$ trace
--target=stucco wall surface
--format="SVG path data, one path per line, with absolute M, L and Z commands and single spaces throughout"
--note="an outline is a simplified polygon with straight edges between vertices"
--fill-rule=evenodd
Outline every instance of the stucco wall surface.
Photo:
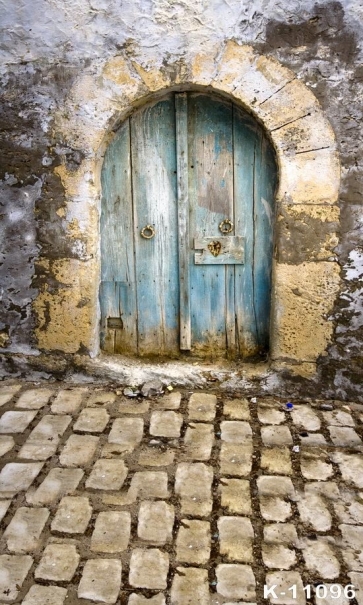
M 41 369 L 45 352 L 59 353 L 58 369 L 72 367 L 72 354 L 97 355 L 97 330 L 91 316 L 97 305 L 97 283 L 87 278 L 98 254 L 99 175 L 94 172 L 95 156 L 101 158 L 108 137 L 101 137 L 105 124 L 110 134 L 118 118 L 129 109 L 128 97 L 144 99 L 151 92 L 190 81 L 190 65 L 203 85 L 203 73 L 213 74 L 213 68 L 243 45 L 259 56 L 274 60 L 280 77 L 292 73 L 291 106 L 295 112 L 299 109 L 299 85 L 311 90 L 336 140 L 341 168 L 340 200 L 332 199 L 338 168 L 326 178 L 323 150 L 321 164 L 310 161 L 298 128 L 285 117 L 284 123 L 268 123 L 269 116 L 279 115 L 272 106 L 279 103 L 278 85 L 269 98 L 258 99 L 261 121 L 266 107 L 266 126 L 274 135 L 285 155 L 301 153 L 303 178 L 296 174 L 298 205 L 286 199 L 279 207 L 276 223 L 277 252 L 275 281 L 285 296 L 275 314 L 282 317 L 275 345 L 276 370 L 280 381 L 329 396 L 363 400 L 363 161 L 363 9 L 359 0 L 345 0 L 341 2 L 284 1 L 188 0 L 122 1 L 103 0 L 39 1 L 1 0 L 0 72 L 2 84 L 0 178 L 0 197 L 4 259 L 0 267 L 1 277 L 0 349 L 5 372 L 18 371 L 36 358 Z M 304 324 L 303 345 L 298 333 L 300 313 L 308 314 L 311 304 L 320 309 L 321 324 Z M 314 173 L 323 193 L 317 201 L 298 193 L 302 182 L 309 180 Z M 320 150 L 319 126 L 306 112 L 306 125 Z M 223 70 L 214 74 L 220 90 L 224 90 Z M 296 360 L 305 364 L 306 371 L 290 372 Z M 312 348 L 305 348 L 311 330 Z

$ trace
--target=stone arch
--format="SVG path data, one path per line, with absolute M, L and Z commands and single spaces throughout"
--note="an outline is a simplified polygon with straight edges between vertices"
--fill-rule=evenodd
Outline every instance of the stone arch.
M 334 133 L 313 93 L 290 71 L 273 58 L 257 54 L 252 47 L 229 41 L 215 57 L 201 53 L 171 68 L 144 65 L 117 55 L 101 65 L 92 66 L 76 80 L 64 106 L 55 117 L 55 134 L 68 147 L 78 150 L 83 158 L 77 171 L 69 170 L 65 163 L 55 169 L 65 186 L 67 207 L 65 219 L 71 237 L 75 238 L 75 246 L 82 248 L 79 260 L 65 259 L 53 268 L 69 286 L 61 294 L 51 297 L 47 291 L 41 292 L 35 304 L 40 320 L 40 327 L 37 332 L 40 347 L 47 350 L 58 349 L 75 354 L 83 345 L 95 356 L 98 351 L 97 305 L 99 270 L 99 228 L 100 172 L 104 151 L 116 127 L 134 108 L 166 91 L 199 87 L 227 95 L 235 102 L 241 104 L 263 124 L 275 147 L 279 171 L 279 185 L 277 195 L 277 232 L 273 270 L 271 358 L 275 366 L 287 365 L 302 375 L 314 374 L 318 357 L 324 353 L 332 335 L 332 325 L 327 317 L 339 288 L 339 269 L 334 252 L 337 241 L 335 233 L 338 220 L 338 199 L 340 171 Z M 45 329 L 42 325 L 45 306 L 50 307 L 50 320 Z M 314 229 L 310 245 L 305 246 L 302 233 Z

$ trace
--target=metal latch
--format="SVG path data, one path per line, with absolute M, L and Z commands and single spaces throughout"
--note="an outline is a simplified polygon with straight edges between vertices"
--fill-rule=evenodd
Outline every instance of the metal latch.
M 224 236 L 219 239 L 215 237 L 194 238 L 194 249 L 199 251 L 195 253 L 194 260 L 195 264 L 218 264 L 222 265 L 227 264 L 244 264 L 244 238 L 241 236 Z

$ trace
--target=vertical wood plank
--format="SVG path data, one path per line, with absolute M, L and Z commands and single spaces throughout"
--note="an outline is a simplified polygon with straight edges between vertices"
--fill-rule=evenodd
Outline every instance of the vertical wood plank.
M 138 318 L 138 350 L 140 355 L 176 355 L 179 351 L 179 292 L 177 220 L 177 179 L 175 129 L 175 114 L 174 97 L 170 96 L 135 113 L 131 119 L 133 203 L 134 204 L 137 300 Z M 149 224 L 155 229 L 155 236 L 151 239 L 143 239 L 140 234 L 142 228 Z
M 134 285 L 135 277 L 133 234 L 132 197 L 130 154 L 130 125 L 128 119 L 120 128 L 107 149 L 101 174 L 102 196 L 100 225 L 101 241 L 101 283 L 100 296 L 101 318 L 101 347 L 110 352 L 122 352 L 137 353 L 137 321 L 136 298 Z M 107 317 L 117 317 L 121 319 L 124 329 L 115 331 L 107 328 Z M 116 331 L 118 344 L 115 349 Z
M 258 349 L 257 321 L 254 304 L 254 262 L 255 240 L 254 215 L 254 192 L 255 160 L 256 146 L 258 141 L 257 124 L 244 112 L 240 110 L 235 105 L 233 122 L 234 134 L 234 186 L 236 202 L 236 209 L 235 224 L 236 234 L 245 237 L 245 265 L 235 267 L 236 274 L 235 293 L 237 336 L 239 343 L 240 355 L 245 358 L 256 353 Z
M 228 218 L 233 221 L 233 176 L 232 153 L 232 106 L 230 102 L 225 102 L 206 95 L 192 92 L 189 96 L 188 111 L 189 162 L 190 234 L 192 239 L 205 236 L 224 238 L 218 227 L 222 220 Z M 226 307 L 233 305 L 233 298 L 229 294 L 228 303 L 226 294 L 230 292 L 230 282 L 226 289 L 226 267 L 215 265 L 195 265 L 193 261 L 194 252 L 191 252 L 190 265 L 192 350 L 198 353 L 214 355 L 225 354 L 227 341 L 226 318 Z M 234 315 L 234 310 L 228 313 L 229 326 Z M 231 273 L 235 269 L 231 268 L 227 271 Z
M 188 126 L 187 103 L 187 93 L 175 94 L 176 124 L 177 177 L 178 179 L 178 212 L 179 264 L 180 286 L 180 350 L 191 350 L 191 327 L 190 304 L 190 278 L 189 274 L 190 252 L 189 219 L 189 205 L 188 160 Z
M 256 158 L 254 170 L 254 227 L 255 231 L 254 264 L 254 300 L 259 348 L 267 351 L 269 344 L 269 327 L 271 296 L 271 276 L 273 245 L 274 194 L 276 186 L 276 176 L 275 163 L 272 148 L 261 130 L 256 150 Z

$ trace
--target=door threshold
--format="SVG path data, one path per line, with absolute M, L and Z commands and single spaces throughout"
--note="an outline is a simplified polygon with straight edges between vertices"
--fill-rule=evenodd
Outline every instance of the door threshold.
M 155 360 L 137 359 L 119 355 L 101 354 L 94 358 L 82 356 L 77 356 L 75 360 L 78 369 L 88 374 L 102 379 L 106 381 L 115 381 L 124 385 L 135 387 L 153 379 L 160 379 L 164 385 L 183 388 L 210 388 L 214 385 L 225 390 L 255 390 L 257 385 L 273 377 L 276 373 L 272 370 L 269 362 L 247 363 L 224 360 L 211 361 L 192 358 L 187 360 L 169 360 L 165 361 Z

